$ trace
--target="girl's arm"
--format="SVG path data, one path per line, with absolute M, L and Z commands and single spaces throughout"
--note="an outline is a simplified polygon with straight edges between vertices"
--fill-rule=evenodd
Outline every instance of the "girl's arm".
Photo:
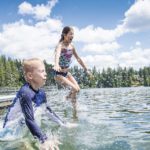
M 62 70 L 61 69 L 59 65 L 59 61 L 61 50 L 61 44 L 59 44 L 56 46 L 55 53 L 55 59 L 54 70 L 58 71 Z
M 77 60 L 79 64 L 80 64 L 83 68 L 87 73 L 88 68 L 87 70 L 87 67 L 80 57 L 78 55 L 73 45 L 73 54 Z
M 80 57 L 78 55 L 73 45 L 73 54 L 77 60 L 79 64 L 83 67 L 85 71 L 90 77 L 91 78 L 93 78 L 93 76 L 91 72 L 91 71 L 88 70 L 87 67 Z

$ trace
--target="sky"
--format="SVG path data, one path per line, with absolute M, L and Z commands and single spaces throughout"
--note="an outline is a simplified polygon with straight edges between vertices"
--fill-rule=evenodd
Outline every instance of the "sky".
M 146 66 L 150 66 L 150 0 L 77 0 L 12 0 L 6 0 L 4 1 L 0 1 L 0 54 L 9 57 L 17 59 L 26 59 L 34 57 L 37 57 L 47 61 L 49 63 L 54 64 L 54 50 L 60 38 L 61 33 L 64 26 L 71 26 L 74 30 L 74 36 L 73 43 L 79 56 L 82 58 L 89 68 L 95 67 L 100 70 L 107 67 L 116 68 L 119 66 L 124 67 L 131 67 L 138 69 Z M 72 66 L 78 65 L 77 61 L 73 58 Z

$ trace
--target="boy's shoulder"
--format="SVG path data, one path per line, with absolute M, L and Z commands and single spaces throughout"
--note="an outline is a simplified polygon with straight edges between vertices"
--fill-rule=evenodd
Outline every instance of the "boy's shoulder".
M 23 95 L 21 94 L 26 95 L 30 95 L 28 96 L 34 95 L 34 93 L 32 89 L 31 89 L 29 84 L 27 83 L 26 83 L 20 88 L 19 92 L 19 95 Z
M 20 88 L 19 93 L 31 95 L 44 94 L 45 94 L 45 90 L 42 88 L 41 88 L 37 91 L 36 91 L 27 83 L 26 83 Z
M 25 91 L 24 92 L 29 90 L 30 88 L 29 89 L 29 85 L 30 84 L 26 83 L 25 84 L 21 86 L 19 91 L 23 91 L 21 92 Z

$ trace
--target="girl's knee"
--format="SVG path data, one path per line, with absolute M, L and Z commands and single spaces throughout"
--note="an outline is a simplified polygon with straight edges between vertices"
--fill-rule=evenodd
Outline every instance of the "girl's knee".
M 74 89 L 73 87 L 73 90 L 76 94 L 77 93 L 81 90 L 80 89 L 79 87 L 75 87 Z
M 78 92 L 80 92 L 80 87 L 78 87 Z

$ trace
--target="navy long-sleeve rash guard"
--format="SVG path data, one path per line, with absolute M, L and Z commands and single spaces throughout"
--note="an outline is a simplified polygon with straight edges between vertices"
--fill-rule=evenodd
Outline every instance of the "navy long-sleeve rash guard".
M 46 108 L 51 119 L 60 125 L 64 125 L 64 123 L 51 109 L 47 104 L 46 96 L 45 92 L 41 89 L 40 89 L 37 91 L 36 91 L 27 83 L 23 85 L 18 92 L 15 99 L 14 99 L 12 104 L 9 108 L 6 116 L 5 119 L 3 127 L 7 127 L 8 122 L 12 120 L 14 119 L 12 118 L 19 116 L 23 114 L 25 121 L 26 124 L 33 136 L 37 137 L 42 143 L 47 139 L 47 136 L 44 134 L 43 133 L 40 128 L 35 121 L 34 117 L 34 107 L 35 107 L 39 107 L 41 104 L 45 103 Z M 33 104 L 34 106 L 33 108 Z

